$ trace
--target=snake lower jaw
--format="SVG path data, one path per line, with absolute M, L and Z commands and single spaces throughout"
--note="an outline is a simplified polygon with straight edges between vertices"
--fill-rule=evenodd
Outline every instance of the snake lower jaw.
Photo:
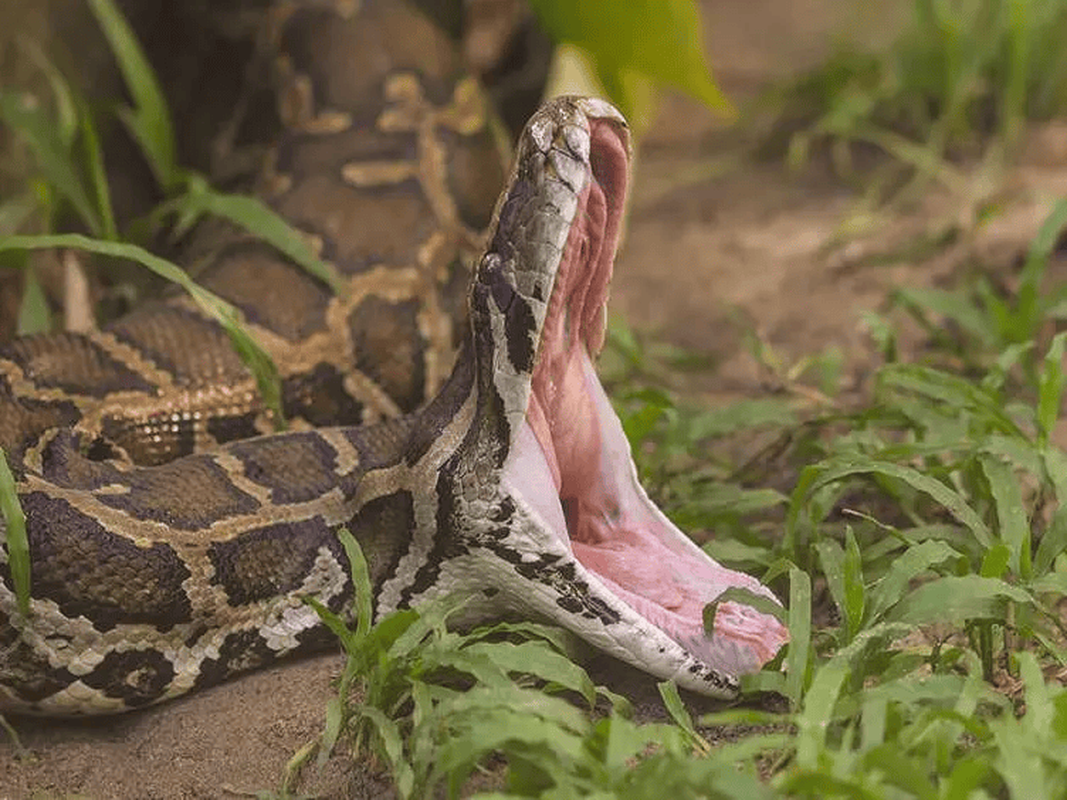
M 750 576 L 722 567 L 701 550 L 658 509 L 641 487 L 624 432 L 597 377 L 586 348 L 576 348 L 566 375 L 555 383 L 554 412 L 547 415 L 536 393 L 504 468 L 504 489 L 533 519 L 526 535 L 541 539 L 525 546 L 526 552 L 554 553 L 558 564 L 573 564 L 572 584 L 544 594 L 548 613 L 556 622 L 573 620 L 576 631 L 589 640 L 591 627 L 602 626 L 600 647 L 632 664 L 706 694 L 728 696 L 736 692 L 736 677 L 759 670 L 788 640 L 788 630 L 772 616 L 730 601 L 717 609 L 714 633 L 704 633 L 703 608 L 731 587 L 741 587 L 778 602 L 771 591 Z M 553 435 L 541 434 L 547 421 Z

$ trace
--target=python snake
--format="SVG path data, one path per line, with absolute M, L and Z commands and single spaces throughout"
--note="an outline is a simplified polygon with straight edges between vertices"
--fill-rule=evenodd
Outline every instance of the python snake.
M 503 179 L 476 85 L 461 72 L 453 42 L 421 14 L 400 2 L 300 0 L 275 9 L 284 132 L 260 185 L 261 197 L 306 235 L 346 288 L 337 296 L 265 245 L 228 231 L 207 247 L 196 279 L 245 311 L 251 331 L 279 365 L 292 432 L 269 434 L 271 419 L 221 329 L 185 297 L 174 293 L 88 335 L 60 334 L 20 339 L 0 348 L 0 440 L 17 478 L 32 554 L 30 615 L 18 613 L 5 549 L 0 550 L 0 710 L 59 715 L 113 713 L 163 701 L 293 653 L 328 646 L 331 639 L 304 598 L 312 596 L 336 613 L 351 613 L 353 586 L 336 531 L 344 525 L 356 536 L 369 562 L 375 617 L 453 591 L 470 596 L 465 615 L 472 621 L 511 613 L 553 621 L 624 661 L 706 695 L 731 696 L 741 674 L 759 669 L 788 638 L 776 619 L 734 602 L 720 604 L 712 637 L 702 631 L 701 609 L 731 585 L 773 596 L 753 578 L 721 568 L 666 519 L 639 485 L 626 440 L 592 367 L 605 332 L 605 306 L 628 180 L 629 140 L 622 116 L 602 100 L 562 98 L 548 102 L 529 120 L 500 200 L 492 202 Z

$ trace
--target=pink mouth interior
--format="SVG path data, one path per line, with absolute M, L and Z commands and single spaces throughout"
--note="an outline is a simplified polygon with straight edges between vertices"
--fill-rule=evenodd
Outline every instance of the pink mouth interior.
M 628 153 L 614 125 L 606 120 L 591 120 L 591 160 L 594 178 L 584 190 L 560 265 L 545 322 L 526 420 L 534 436 L 519 441 L 539 446 L 557 497 L 538 497 L 537 506 L 555 505 L 546 515 L 564 524 L 574 556 L 616 596 L 703 662 L 734 675 L 757 671 L 788 639 L 788 632 L 776 619 L 734 602 L 723 603 L 716 612 L 715 635 L 709 638 L 703 631 L 702 609 L 728 587 L 739 586 L 773 597 L 755 578 L 720 566 L 697 548 L 651 503 L 637 481 L 625 436 L 596 376 L 590 356 L 599 352 L 605 336 L 605 307 L 625 197 Z

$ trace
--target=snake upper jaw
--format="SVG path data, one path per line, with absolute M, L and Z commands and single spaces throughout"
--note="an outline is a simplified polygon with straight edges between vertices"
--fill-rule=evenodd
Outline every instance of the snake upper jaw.
M 721 567 L 664 516 L 640 486 L 627 440 L 591 364 L 604 339 L 604 311 L 622 219 L 629 166 L 629 143 L 622 117 L 605 102 L 579 98 L 559 98 L 533 117 L 521 139 L 510 185 L 498 205 L 489 251 L 482 261 L 472 297 L 472 319 L 482 318 L 485 335 L 480 356 L 481 391 L 493 400 L 484 406 L 506 419 L 502 432 L 508 439 L 494 508 L 507 517 L 506 525 L 493 525 L 471 541 L 498 561 L 485 574 L 507 570 L 512 602 L 571 629 L 594 645 L 646 671 L 705 694 L 723 697 L 737 693 L 739 675 L 758 670 L 788 639 L 788 632 L 775 618 L 734 602 L 720 604 L 711 636 L 704 633 L 701 610 L 728 588 L 736 585 L 773 599 L 773 594 L 752 577 Z

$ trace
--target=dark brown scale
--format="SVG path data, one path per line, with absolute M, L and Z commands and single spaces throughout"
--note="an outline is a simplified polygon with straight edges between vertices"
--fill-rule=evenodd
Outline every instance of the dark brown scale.
M 298 424 L 352 426 L 433 401 L 426 413 L 323 435 L 299 432 L 234 444 L 222 455 L 198 452 L 270 430 L 271 419 L 224 331 L 177 290 L 87 336 L 64 334 L 15 341 L 0 350 L 0 442 L 13 462 L 28 523 L 34 600 L 53 600 L 68 620 L 86 619 L 99 632 L 142 623 L 192 646 L 235 620 L 187 587 L 211 583 L 232 608 L 297 589 L 324 552 L 346 564 L 335 530 L 345 523 L 367 551 L 375 590 L 392 574 L 412 543 L 415 520 L 412 493 L 400 490 L 363 502 L 357 489 L 367 471 L 402 466 L 426 451 L 470 395 L 473 364 L 440 392 L 464 335 L 468 280 L 504 174 L 501 156 L 462 69 L 454 41 L 442 28 L 399 0 L 363 0 L 350 18 L 319 0 L 296 0 L 276 4 L 278 94 L 285 130 L 259 183 L 262 198 L 308 238 L 313 250 L 350 284 L 340 297 L 274 250 L 220 224 L 205 226 L 187 249 L 198 281 L 239 308 L 280 371 L 285 415 Z M 45 667 L 17 639 L 15 623 L 0 616 L 0 688 L 29 703 L 43 701 L 77 680 L 131 708 L 163 698 L 174 678 L 173 665 L 157 651 L 113 650 L 87 676 Z M 275 658 L 259 629 L 232 630 L 198 666 L 196 688 Z M 298 635 L 296 650 L 323 645 L 323 631 L 309 628 Z M 326 601 L 337 613 L 351 596 L 351 585 Z M 7 565 L 0 565 L 0 582 L 13 586 Z

